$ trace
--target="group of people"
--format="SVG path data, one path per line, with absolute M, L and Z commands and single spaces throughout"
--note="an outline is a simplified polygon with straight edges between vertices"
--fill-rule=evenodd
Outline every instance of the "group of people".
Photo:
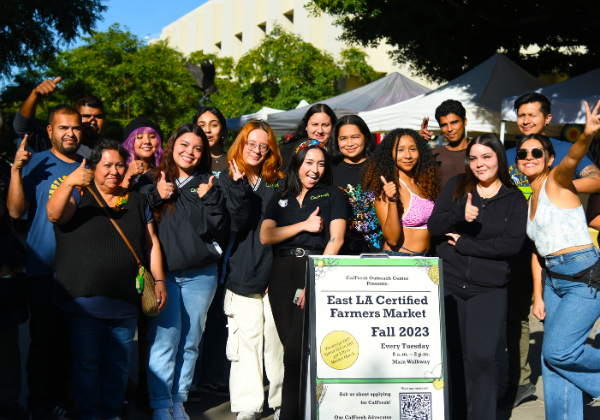
M 267 122 L 255 119 L 244 126 L 225 154 L 226 120 L 217 108 L 205 107 L 167 138 L 157 123 L 139 116 L 127 125 L 122 142 L 102 138 L 105 117 L 101 100 L 90 94 L 51 111 L 45 132 L 32 122 L 38 100 L 56 89 L 57 79 L 40 84 L 23 104 L 13 123 L 22 140 L 10 170 L 3 214 L 3 238 L 10 238 L 8 214 L 15 219 L 28 215 L 27 256 L 14 239 L 10 258 L 2 258 L 2 272 L 21 280 L 26 276 L 27 299 L 9 306 L 2 350 L 18 364 L 18 324 L 30 317 L 31 343 L 27 362 L 28 410 L 32 420 L 66 417 L 84 420 L 119 419 L 125 395 L 134 336 L 138 331 L 139 371 L 138 391 L 145 392 L 155 420 L 188 420 L 183 402 L 194 399 L 199 377 L 209 391 L 229 396 L 238 420 L 260 419 L 264 406 L 264 371 L 269 381 L 268 405 L 275 410 L 275 419 L 297 419 L 300 415 L 301 366 L 307 258 L 312 255 L 352 255 L 379 251 L 395 257 L 436 256 L 442 259 L 452 419 L 495 419 L 497 407 L 512 408 L 535 392 L 529 380 L 529 310 L 533 296 L 533 315 L 544 321 L 543 372 L 547 419 L 583 418 L 584 391 L 595 401 L 600 397 L 600 350 L 584 343 L 600 313 L 598 259 L 578 193 L 594 194 L 600 190 L 600 172 L 585 155 L 600 126 L 599 104 L 589 110 L 583 135 L 572 145 L 544 135 L 551 118 L 549 100 L 538 93 L 525 94 L 514 102 L 521 134 L 516 148 L 506 151 L 496 134 L 482 134 L 470 140 L 466 137 L 467 113 L 459 101 L 445 100 L 434 112 L 447 144 L 430 150 L 427 117 L 418 131 L 408 128 L 393 130 L 377 145 L 366 123 L 356 114 L 339 118 L 325 103 L 311 106 L 288 142 L 280 145 Z M 510 367 L 508 391 L 497 401 L 498 373 L 494 355 L 506 324 Z M 17 370 L 11 369 L 11 385 L 2 380 L 0 412 L 19 419 Z M 142 270 L 150 271 L 155 280 L 156 317 L 141 312 Z M 76 404 L 76 415 L 65 406 L 69 379 Z

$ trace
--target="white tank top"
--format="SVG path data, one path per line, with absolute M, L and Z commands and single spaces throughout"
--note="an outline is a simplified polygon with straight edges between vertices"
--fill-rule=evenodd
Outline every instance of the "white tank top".
M 541 188 L 536 211 L 533 221 L 530 220 L 530 215 L 531 205 L 529 206 L 527 224 L 527 235 L 534 242 L 539 254 L 544 257 L 564 249 L 576 246 L 593 244 L 588 228 L 583 206 L 571 209 L 563 209 L 556 206 L 550 201 L 545 192 L 546 180 Z

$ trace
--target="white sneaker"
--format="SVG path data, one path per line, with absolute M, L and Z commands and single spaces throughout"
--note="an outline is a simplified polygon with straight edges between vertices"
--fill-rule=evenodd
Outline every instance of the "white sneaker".
M 258 413 L 245 411 L 243 412 L 238 413 L 236 420 L 253 420 L 260 419 L 261 417 L 261 413 Z
M 280 418 L 281 407 L 279 407 L 275 409 L 274 416 L 274 420 L 279 420 Z
M 189 416 L 186 412 L 182 402 L 174 402 L 174 404 L 171 410 L 172 419 L 175 420 L 190 420 Z
M 153 411 L 152 420 L 173 420 L 173 418 L 171 414 L 171 407 L 166 407 L 168 408 L 162 408 L 154 409 Z

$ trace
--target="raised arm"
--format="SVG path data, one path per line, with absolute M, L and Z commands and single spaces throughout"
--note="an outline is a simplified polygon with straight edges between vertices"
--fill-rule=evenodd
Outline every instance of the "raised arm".
M 398 203 L 400 199 L 397 185 L 393 182 L 387 182 L 382 175 L 381 179 L 384 184 L 384 192 L 386 201 L 377 197 L 375 204 L 375 208 L 376 214 L 380 222 L 382 229 L 382 233 L 387 243 L 391 246 L 396 246 L 400 243 L 402 243 L 403 229 L 400 222 L 400 218 L 398 212 Z
M 85 168 L 86 162 L 85 158 L 80 166 L 64 180 L 51 196 L 46 207 L 49 220 L 60 225 L 67 223 L 73 216 L 77 208 L 77 205 L 72 195 L 74 187 L 85 187 L 91 184 L 93 177 L 93 172 L 89 169 Z
M 17 219 L 21 218 L 29 209 L 29 203 L 25 196 L 22 174 L 23 168 L 28 165 L 31 159 L 31 153 L 26 150 L 28 139 L 28 135 L 25 136 L 15 156 L 14 162 L 11 171 L 11 177 L 7 201 L 7 206 L 11 217 Z
M 527 204 L 523 195 L 519 193 L 506 223 L 506 228 L 502 234 L 494 238 L 486 239 L 477 239 L 462 235 L 455 240 L 455 244 L 457 251 L 463 255 L 485 258 L 505 258 L 517 254 L 521 248 L 526 238 L 527 212 Z
M 277 227 L 277 221 L 270 219 L 265 219 L 261 225 L 260 236 L 260 240 L 263 245 L 270 245 L 280 243 L 297 235 L 304 231 L 316 233 L 321 232 L 323 228 L 323 219 L 318 215 L 319 211 L 319 206 L 309 217 L 306 221 L 282 227 Z M 343 238 L 344 233 L 342 233 Z
M 570 188 L 573 183 L 573 179 L 577 170 L 577 166 L 587 153 L 592 140 L 600 128 L 600 117 L 599 113 L 600 107 L 600 100 L 591 112 L 587 102 L 585 102 L 586 118 L 586 123 L 584 131 L 577 141 L 571 146 L 567 155 L 549 174 L 562 188 Z

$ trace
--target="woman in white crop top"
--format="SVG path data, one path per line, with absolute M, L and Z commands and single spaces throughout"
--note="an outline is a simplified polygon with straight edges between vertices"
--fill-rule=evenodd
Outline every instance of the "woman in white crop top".
M 408 129 L 395 129 L 386 136 L 367 163 L 363 183 L 365 191 L 375 191 L 375 211 L 380 222 L 385 240 L 383 251 L 394 256 L 406 256 L 425 255 L 430 245 L 430 236 L 427 230 L 427 222 L 433 209 L 434 203 L 441 189 L 438 169 L 427 143 L 416 131 Z
M 519 170 L 527 176 L 533 192 L 530 200 L 527 227 L 527 234 L 537 247 L 532 259 L 534 285 L 534 297 L 533 314 L 544 323 L 545 336 L 542 352 L 542 368 L 547 419 L 583 418 L 583 390 L 597 400 L 600 396 L 600 350 L 584 344 L 595 322 L 600 316 L 600 298 L 593 287 L 571 276 L 587 270 L 598 262 L 599 254 L 590 237 L 582 205 L 572 181 L 579 163 L 586 153 L 593 138 L 600 128 L 600 100 L 592 112 L 585 103 L 587 120 L 583 134 L 571 147 L 566 157 L 553 168 L 554 150 L 548 138 L 541 135 L 528 135 L 517 143 L 517 162 Z M 542 268 L 545 264 L 547 275 L 543 285 Z

